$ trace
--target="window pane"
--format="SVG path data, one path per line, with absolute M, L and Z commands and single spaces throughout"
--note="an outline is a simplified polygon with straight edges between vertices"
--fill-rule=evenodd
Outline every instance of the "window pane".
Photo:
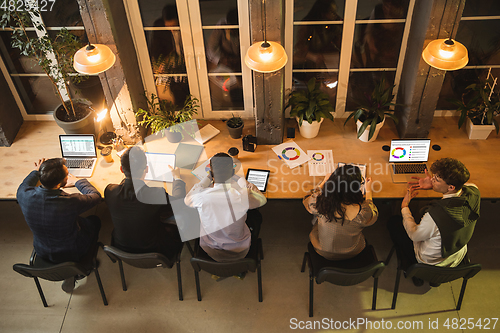
M 393 71 L 386 71 L 384 72 L 351 72 L 349 80 L 348 92 L 347 96 L 346 111 L 355 111 L 361 101 L 362 104 L 371 94 L 376 84 L 384 77 L 386 82 L 387 87 L 394 84 L 395 72 Z
M 240 110 L 244 110 L 243 99 L 243 94 L 241 76 L 239 75 L 222 75 L 220 76 L 209 76 L 209 83 L 212 108 L 215 111 Z
M 141 14 L 142 22 L 144 27 L 152 27 L 179 26 L 176 3 L 176 1 L 174 0 L 154 1 L 148 0 L 138 0 Z M 167 25 L 163 24 L 166 20 Z
M 44 114 L 53 112 L 57 106 L 61 104 L 61 102 L 55 90 L 54 86 L 46 76 L 38 76 L 36 77 L 12 77 L 12 79 L 22 100 L 28 114 Z
M 152 68 L 154 74 L 186 74 L 186 67 L 180 30 L 169 31 L 167 30 L 156 30 L 154 31 L 146 31 L 146 37 Z
M 368 19 L 372 20 L 381 19 L 405 19 L 407 15 L 409 0 L 358 0 L 357 11 L 356 19 Z
M 97 111 L 99 111 L 107 107 L 105 102 L 105 98 L 101 83 L 101 82 L 98 76 L 89 76 L 88 78 L 81 82 L 77 84 L 70 83 L 70 90 L 72 98 L 78 98 L 85 99 L 89 100 L 92 104 L 93 108 Z
M 470 0 L 466 2 L 462 17 L 473 16 L 485 16 L 487 15 L 496 16 L 500 15 L 500 1 L 496 0 Z
M 214 25 L 229 24 L 238 24 L 237 0 L 214 0 L 212 1 L 200 1 L 200 10 L 201 16 L 202 26 Z
M 447 71 L 445 77 L 437 105 L 436 110 L 456 110 L 456 106 L 448 101 L 448 99 L 460 99 L 467 86 L 474 83 L 478 83 L 480 77 L 483 81 L 488 73 L 488 69 L 469 69 L 465 68 L 457 71 Z M 493 68 L 491 74 L 496 78 L 500 77 L 500 68 Z M 494 90 L 498 92 L 498 89 Z
M 338 69 L 342 37 L 342 25 L 338 24 L 313 24 L 309 25 L 294 26 L 294 42 L 293 69 Z
M 400 51 L 404 29 L 404 23 L 371 23 L 369 24 L 356 24 L 353 47 L 352 60 L 352 68 L 396 68 Z
M 203 31 L 204 35 L 205 51 L 207 59 L 207 67 L 209 72 L 214 73 L 228 73 L 241 72 L 241 57 L 240 48 L 239 29 L 208 29 Z
M 163 100 L 168 100 L 175 104 L 177 107 L 182 108 L 186 99 L 190 93 L 189 87 L 188 80 L 186 76 L 155 76 L 155 80 L 157 92 L 158 97 Z
M 44 24 L 48 27 L 63 27 L 83 26 L 83 22 L 80 13 L 78 4 L 76 0 L 55 0 L 55 2 L 49 1 L 43 1 L 37 0 L 40 7 L 40 11 Z
M 318 0 L 314 2 L 310 0 L 294 0 L 294 21 L 339 21 L 343 20 L 344 14 L 344 0 Z
M 469 61 L 468 66 L 481 65 L 500 64 L 500 20 L 484 20 L 482 21 L 463 21 L 461 22 L 457 33 L 456 40 L 464 44 L 468 50 L 469 56 Z
M 313 77 L 315 77 L 317 82 L 321 83 L 321 90 L 326 93 L 329 97 L 330 102 L 335 109 L 336 104 L 336 100 L 338 79 L 338 73 L 327 73 L 309 72 L 307 73 L 293 73 L 292 84 L 292 90 L 307 90 L 307 84 L 309 80 Z
M 1 40 L 1 46 L 0 46 L 4 61 L 8 69 L 10 74 L 40 73 L 44 73 L 43 71 L 32 58 L 20 54 L 20 50 L 16 48 L 12 48 L 11 32 L 5 31 L 0 32 Z M 28 32 L 29 37 L 37 38 L 35 32 Z

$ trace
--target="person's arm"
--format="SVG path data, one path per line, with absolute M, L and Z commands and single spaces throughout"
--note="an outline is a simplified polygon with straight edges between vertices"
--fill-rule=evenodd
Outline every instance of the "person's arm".
M 184 203 L 189 207 L 196 207 L 196 203 L 195 200 L 198 194 L 204 190 L 205 188 L 209 187 L 212 182 L 212 178 L 208 176 L 193 186 L 192 188 L 186 196 L 184 200 Z
M 435 223 L 429 213 L 424 214 L 419 224 L 416 224 L 411 212 L 408 207 L 404 207 L 401 211 L 403 218 L 403 224 L 406 231 L 410 239 L 415 242 L 428 240 L 434 232 L 435 227 Z
M 88 210 L 103 201 L 102 197 L 98 190 L 92 185 L 88 181 L 87 179 L 80 179 L 75 183 L 75 187 L 82 193 L 78 196 L 79 206 L 79 210 L 78 214 L 82 213 Z
M 310 193 L 305 196 L 303 200 L 303 204 L 306 209 L 310 214 L 316 215 L 319 213 L 316 209 L 316 200 L 317 196 L 321 194 L 321 188 L 318 187 L 314 189 Z
M 408 182 L 408 185 L 413 189 L 417 190 L 421 189 L 425 190 L 429 190 L 433 188 L 432 186 L 431 177 L 428 172 L 426 168 L 425 171 L 425 177 L 412 177 L 410 178 L 417 180 Z
M 249 200 L 249 209 L 252 209 L 260 207 L 266 204 L 267 203 L 267 199 L 257 187 L 253 184 L 245 180 L 247 189 L 249 190 L 248 196 Z
M 182 198 L 186 196 L 186 186 L 185 182 L 181 179 L 180 170 L 177 166 L 174 170 L 169 164 L 168 168 L 169 167 L 172 173 L 174 181 L 172 185 L 172 198 Z

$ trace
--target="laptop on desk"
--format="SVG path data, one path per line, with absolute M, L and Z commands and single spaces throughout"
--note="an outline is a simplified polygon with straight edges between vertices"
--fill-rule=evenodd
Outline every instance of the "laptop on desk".
M 413 180 L 412 177 L 421 177 L 425 176 L 425 169 L 427 169 L 426 163 L 428 159 L 430 147 L 430 139 L 401 139 L 399 140 L 392 140 L 389 152 L 389 159 L 392 179 L 394 183 L 406 183 Z
M 69 172 L 76 177 L 85 178 L 91 177 L 96 165 L 97 157 L 95 141 L 94 135 L 88 134 L 73 134 L 69 135 L 59 135 L 60 147 L 61 147 L 62 157 L 66 159 L 66 166 Z

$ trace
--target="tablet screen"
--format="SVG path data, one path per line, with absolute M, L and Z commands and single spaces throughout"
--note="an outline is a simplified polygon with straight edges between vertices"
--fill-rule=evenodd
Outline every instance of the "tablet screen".
M 246 177 L 246 180 L 251 183 L 255 185 L 261 192 L 265 192 L 266 190 L 269 178 L 270 172 L 269 170 L 249 169 L 248 169 Z

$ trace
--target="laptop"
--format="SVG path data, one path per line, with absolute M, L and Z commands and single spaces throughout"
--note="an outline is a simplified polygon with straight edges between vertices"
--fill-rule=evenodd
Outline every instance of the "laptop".
M 392 178 L 394 183 L 406 183 L 409 181 L 414 181 L 413 177 L 423 177 L 427 168 L 426 163 L 428 159 L 430 147 L 430 139 L 400 139 L 396 140 L 392 140 L 389 152 L 389 160 Z
M 66 166 L 69 172 L 76 177 L 85 178 L 91 177 L 96 165 L 97 155 L 94 135 L 88 134 L 71 134 L 69 135 L 59 135 L 60 147 L 61 147 L 62 157 L 66 159 Z

